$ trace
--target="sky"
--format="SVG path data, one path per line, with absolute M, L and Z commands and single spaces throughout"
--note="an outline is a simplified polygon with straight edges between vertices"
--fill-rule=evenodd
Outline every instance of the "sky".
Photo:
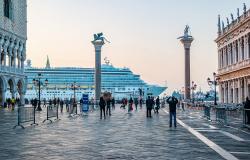
M 91 43 L 94 33 L 104 32 L 105 37 L 112 43 L 106 43 L 102 49 L 102 58 L 107 57 L 115 67 L 128 67 L 136 74 L 140 74 L 142 79 L 147 82 L 152 84 L 167 85 L 169 93 L 175 90 L 181 89 L 184 85 L 184 49 L 182 43 L 176 38 L 182 35 L 186 24 L 190 25 L 191 34 L 194 38 L 191 48 L 191 81 L 194 81 L 200 90 L 207 90 L 208 86 L 206 81 L 207 77 L 211 77 L 213 72 L 217 71 L 218 62 L 217 55 L 217 46 L 214 41 L 217 36 L 217 18 L 219 13 L 223 21 L 226 22 L 226 17 L 230 17 L 231 12 L 236 17 L 237 8 L 240 8 L 240 13 L 242 13 L 244 2 L 250 9 L 250 0 L 143 0 L 28 0 L 28 29 L 27 52 L 27 59 L 31 59 L 33 67 L 44 67 L 46 63 L 46 57 L 49 56 L 50 62 L 52 67 L 68 66 L 73 67 L 94 67 L 95 57 L 93 45 Z

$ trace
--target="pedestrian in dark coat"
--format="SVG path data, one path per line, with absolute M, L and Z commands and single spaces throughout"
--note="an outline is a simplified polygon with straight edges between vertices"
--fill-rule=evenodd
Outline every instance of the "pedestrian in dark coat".
M 99 105 L 100 107 L 100 119 L 102 119 L 102 112 L 104 116 L 104 120 L 106 118 L 105 113 L 105 109 L 106 103 L 103 97 L 100 97 Z
M 106 109 L 106 115 L 112 116 L 111 115 L 111 99 L 107 99 L 106 102 L 106 106 L 107 104 Z
M 137 110 L 138 105 L 139 103 L 138 98 L 134 98 L 135 109 Z
M 146 101 L 147 115 L 147 117 L 151 117 L 151 112 L 153 104 L 152 99 L 150 97 L 149 95 Z
M 128 112 L 132 111 L 133 109 L 133 100 L 131 96 L 129 100 Z
M 156 102 L 155 112 L 158 114 L 159 112 L 158 111 L 160 108 L 160 101 L 159 97 L 157 97 Z
M 250 101 L 248 97 L 246 97 L 246 100 L 244 104 L 245 114 L 246 112 L 245 117 L 245 122 L 246 124 L 250 124 Z
M 176 124 L 176 106 L 178 102 L 177 97 L 176 99 L 173 95 L 171 98 L 170 96 L 167 100 L 167 101 L 169 105 L 169 110 L 170 122 L 169 127 L 172 127 L 172 116 L 174 119 L 174 125 L 175 129 L 177 125 Z
M 111 102 L 112 106 L 112 109 L 115 110 L 115 100 L 113 96 Z

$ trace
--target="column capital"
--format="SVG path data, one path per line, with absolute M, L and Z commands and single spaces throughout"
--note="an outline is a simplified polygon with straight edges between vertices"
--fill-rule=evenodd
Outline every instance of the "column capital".
M 101 51 L 102 46 L 105 44 L 103 41 L 91 41 L 94 46 L 96 51 Z
M 194 39 L 191 37 L 187 38 L 183 38 L 180 40 L 184 46 L 185 49 L 189 49 L 191 46 L 191 44 Z

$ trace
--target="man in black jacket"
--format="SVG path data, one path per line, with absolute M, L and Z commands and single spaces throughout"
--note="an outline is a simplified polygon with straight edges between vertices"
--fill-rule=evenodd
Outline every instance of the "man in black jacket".
M 149 95 L 146 101 L 147 115 L 147 117 L 151 117 L 151 112 L 153 104 L 153 102 L 150 96 Z
M 245 112 L 246 113 L 245 116 L 245 122 L 246 124 L 250 124 L 250 101 L 248 97 L 246 97 L 246 100 L 244 104 L 244 109 L 246 109 Z
M 176 129 L 176 105 L 178 102 L 177 97 L 176 99 L 173 95 L 171 98 L 170 96 L 167 100 L 168 105 L 169 103 L 169 110 L 170 122 L 169 127 L 172 127 L 172 117 L 174 117 L 174 125 Z
M 106 111 L 106 115 L 112 116 L 111 115 L 111 99 L 110 98 L 106 100 L 106 106 L 107 104 Z
M 156 102 L 155 113 L 159 114 L 157 113 L 160 113 L 158 111 L 160 108 L 160 102 L 159 95 L 156 100 Z
M 105 113 L 105 109 L 106 103 L 103 97 L 100 97 L 99 105 L 100 107 L 100 119 L 102 119 L 102 112 L 104 116 L 104 120 L 106 118 Z

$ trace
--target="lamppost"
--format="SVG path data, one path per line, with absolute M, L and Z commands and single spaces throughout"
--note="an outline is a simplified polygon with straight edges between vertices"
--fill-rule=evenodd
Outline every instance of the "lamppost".
M 73 101 L 75 105 L 76 101 L 76 89 L 80 86 L 76 85 L 76 83 L 75 81 L 72 85 L 71 83 L 71 89 L 73 89 L 74 95 L 74 101 Z
M 194 95 L 194 91 L 196 90 L 197 86 L 194 82 L 193 80 L 191 85 L 192 95 L 192 102 L 194 103 L 195 96 Z
M 214 79 L 212 81 L 208 76 L 207 81 L 209 86 L 210 86 L 214 85 L 214 89 L 215 93 L 214 98 L 214 105 L 217 105 L 217 97 L 216 93 L 217 95 L 216 91 L 216 87 L 218 84 L 219 78 L 216 77 L 216 73 L 214 71 L 213 75 Z
M 181 99 L 184 100 L 185 88 L 183 86 L 181 89 Z
M 36 86 L 38 86 L 38 106 L 37 110 L 40 111 L 42 111 L 41 104 L 41 85 L 43 85 L 43 83 L 41 81 L 42 76 L 41 73 L 40 74 L 39 72 L 37 77 L 33 79 L 33 84 Z M 44 79 L 46 80 L 43 82 L 45 82 L 45 86 L 49 85 L 48 84 L 48 79 Z

